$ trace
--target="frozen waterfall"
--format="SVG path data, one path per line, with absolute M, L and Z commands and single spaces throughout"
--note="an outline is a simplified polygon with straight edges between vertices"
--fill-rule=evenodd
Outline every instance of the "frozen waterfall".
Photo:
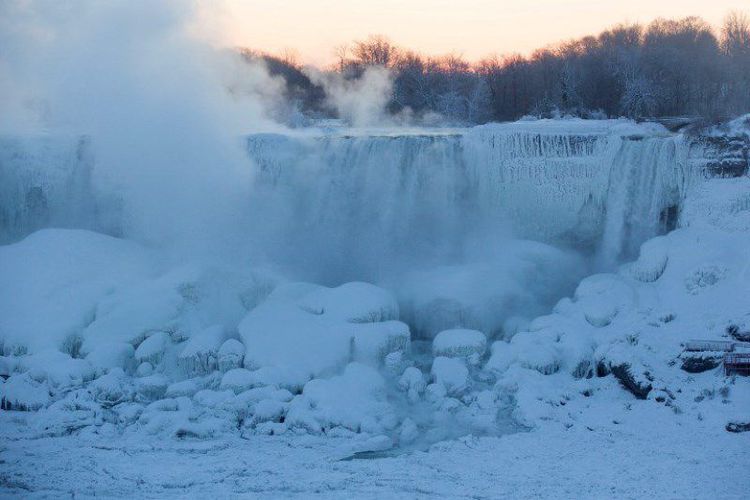
M 609 264 L 633 255 L 642 241 L 663 231 L 672 222 L 688 184 L 702 173 L 688 157 L 697 155 L 682 136 L 666 134 L 661 128 L 620 121 L 573 121 L 496 124 L 464 129 L 300 132 L 285 134 L 256 134 L 246 138 L 246 149 L 259 171 L 254 194 L 248 193 L 261 217 L 258 230 L 264 239 L 277 242 L 272 251 L 279 256 L 294 253 L 303 265 L 335 260 L 342 275 L 350 274 L 348 267 L 369 267 L 366 274 L 377 277 L 383 261 L 401 258 L 407 266 L 411 261 L 450 260 L 495 251 L 494 241 L 510 237 L 536 240 L 600 253 L 602 263 Z M 91 178 L 96 168 L 95 151 L 88 139 L 54 137 L 20 138 L 3 137 L 0 143 L 0 242 L 14 241 L 41 227 L 85 227 L 118 234 L 122 215 L 114 193 L 101 193 Z

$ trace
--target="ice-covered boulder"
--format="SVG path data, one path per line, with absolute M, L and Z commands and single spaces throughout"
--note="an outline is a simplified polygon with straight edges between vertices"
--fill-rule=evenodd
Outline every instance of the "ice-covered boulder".
M 163 374 L 156 373 L 136 379 L 135 383 L 135 387 L 138 400 L 143 401 L 152 401 L 161 399 L 165 396 L 169 381 Z
M 335 427 L 342 427 L 355 432 L 380 433 L 397 425 L 393 411 L 387 400 L 385 381 L 375 369 L 359 363 L 352 363 L 347 366 L 342 374 L 326 379 L 314 379 L 306 384 L 302 393 L 291 401 L 285 422 L 290 426 L 302 428 L 310 432 L 319 433 Z
M 228 371 L 223 375 L 220 386 L 221 390 L 231 390 L 237 393 L 242 392 L 257 386 L 259 383 L 253 371 L 242 368 L 237 368 Z
M 204 375 L 210 373 L 218 368 L 219 360 L 219 351 L 226 336 L 224 327 L 220 325 L 215 325 L 197 332 L 186 341 L 178 357 L 177 363 L 186 375 L 190 377 Z
M 469 372 L 464 362 L 455 358 L 441 357 L 436 357 L 433 361 L 431 370 L 431 374 L 435 383 L 443 386 L 450 396 L 460 395 L 468 389 L 469 381 Z
M 154 371 L 153 365 L 149 361 L 145 361 L 140 363 L 136 369 L 136 376 L 141 377 L 146 377 L 152 375 Z
M 413 402 L 417 401 L 425 391 L 426 385 L 422 372 L 417 367 L 407 367 L 399 379 L 398 384 L 399 388 L 407 393 L 408 399 Z
M 221 372 L 226 372 L 232 369 L 241 367 L 244 359 L 245 347 L 238 339 L 227 339 L 220 347 L 218 351 L 218 367 Z
M 660 278 L 667 266 L 669 254 L 669 238 L 666 236 L 659 236 L 647 241 L 641 245 L 639 257 L 635 262 L 628 264 L 624 266 L 624 271 L 637 280 L 644 282 L 653 282 Z
M 91 394 L 94 400 L 106 407 L 110 407 L 124 402 L 131 401 L 134 396 L 134 381 L 124 373 L 122 369 L 118 368 L 113 368 L 106 374 L 100 377 L 88 384 L 87 389 Z
M 323 319 L 321 315 L 311 314 L 293 303 L 278 301 L 268 301 L 250 312 L 239 325 L 239 332 L 246 347 L 244 366 L 253 369 L 268 366 L 282 367 L 293 366 L 303 370 L 304 375 L 309 378 L 346 363 L 350 355 L 350 327 L 344 323 L 332 323 Z
M 14 357 L 10 356 L 0 356 L 0 378 L 6 378 L 10 376 L 14 372 L 15 372 L 18 366 L 19 358 Z
M 307 294 L 298 301 L 300 307 L 313 314 L 324 315 L 332 319 L 355 323 L 372 323 L 398 319 L 399 313 L 398 304 L 395 298 L 387 291 L 372 284 L 361 282 L 350 282 L 334 288 L 320 288 Z
M 204 389 L 204 384 L 198 379 L 187 379 L 169 385 L 166 390 L 165 396 L 169 398 L 186 397 L 191 397 L 200 390 Z
M 389 306 L 392 299 L 389 294 L 371 285 L 356 283 L 350 287 L 346 285 L 333 289 L 312 287 L 312 292 L 294 300 L 288 300 L 272 294 L 269 299 L 248 313 L 239 325 L 239 332 L 245 347 L 244 367 L 252 369 L 265 368 L 275 368 L 298 377 L 295 382 L 300 385 L 312 378 L 332 373 L 354 360 L 370 363 L 381 363 L 387 354 L 396 351 L 406 351 L 409 343 L 409 331 L 407 326 L 394 320 L 380 321 L 375 320 L 394 316 L 398 311 Z M 308 286 L 290 295 L 298 297 Z
M 94 378 L 94 368 L 85 360 L 72 358 L 67 354 L 55 350 L 47 349 L 21 358 L 19 362 L 19 369 L 26 371 L 34 380 L 47 383 L 51 389 L 65 389 L 80 386 Z
M 374 365 L 382 363 L 389 354 L 398 353 L 404 353 L 409 350 L 410 340 L 410 331 L 407 325 L 399 321 L 388 321 L 379 323 L 371 323 L 359 325 L 352 333 L 352 351 L 353 360 Z
M 608 274 L 597 274 L 584 279 L 579 285 L 575 292 L 574 299 L 587 322 L 593 326 L 601 328 L 607 326 L 613 322 L 616 316 L 627 312 L 633 309 L 637 302 L 637 295 L 635 289 L 618 275 Z
M 161 340 L 166 332 L 176 332 L 178 328 L 178 319 L 184 299 L 177 287 L 183 280 L 179 273 L 173 272 L 155 279 L 141 282 L 136 285 L 123 289 L 103 299 L 97 304 L 95 320 L 83 331 L 84 340 L 83 347 L 84 352 L 89 352 L 102 344 L 115 341 L 141 345 L 145 342 L 148 347 L 156 347 L 156 339 L 147 342 L 156 335 Z M 144 360 L 136 351 L 136 359 L 140 361 Z M 160 352 L 151 353 L 158 358 Z
M 131 343 L 124 342 L 114 342 L 110 343 L 103 343 L 87 354 L 86 359 L 98 374 L 103 374 L 113 368 L 119 368 L 127 371 L 131 370 L 134 363 L 135 350 Z
M 476 363 L 486 350 L 486 337 L 481 331 L 466 329 L 452 329 L 440 332 L 433 341 L 432 346 L 432 351 L 434 356 L 470 358 Z
M 160 331 L 154 333 L 139 344 L 135 352 L 135 358 L 139 363 L 148 362 L 154 365 L 158 364 L 161 360 L 167 348 L 171 343 L 171 338 L 168 333 Z
M 49 390 L 46 383 L 37 381 L 27 373 L 11 375 L 4 383 L 0 385 L 0 408 L 3 410 L 35 411 L 49 404 L 51 400 Z
M 0 247 L 0 292 L 0 344 L 4 351 L 31 352 L 52 348 L 60 349 L 68 337 L 78 334 L 91 321 L 98 302 L 113 290 L 142 280 L 153 274 L 152 256 L 143 248 L 131 242 L 83 230 L 48 229 L 39 231 L 17 243 Z
M 234 398 L 235 394 L 232 390 L 219 390 L 219 391 L 208 389 L 203 389 L 193 395 L 193 401 L 202 406 L 211 408 L 215 408 L 230 401 Z

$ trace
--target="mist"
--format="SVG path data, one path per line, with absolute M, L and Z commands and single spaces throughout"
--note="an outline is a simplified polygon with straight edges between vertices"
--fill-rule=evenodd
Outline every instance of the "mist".
M 237 251 L 242 245 L 241 229 L 251 223 L 247 209 L 255 168 L 243 150 L 241 136 L 252 131 L 281 129 L 266 115 L 275 99 L 280 99 L 279 84 L 260 67 L 244 64 L 235 53 L 216 47 L 192 33 L 198 4 L 179 2 L 120 1 L 116 2 L 74 2 L 63 6 L 57 2 L 3 3 L 3 75 L 11 75 L 2 82 L 3 110 L 0 127 L 5 132 L 90 136 L 96 163 L 92 178 L 93 193 L 103 201 L 104 211 L 119 210 L 122 235 L 181 254 Z
M 5 5 L 2 64 L 9 68 L 2 93 L 8 104 L 0 129 L 12 133 L 86 137 L 93 159 L 89 194 L 96 207 L 96 219 L 87 226 L 155 248 L 175 264 L 196 258 L 244 268 L 267 268 L 289 280 L 304 280 L 335 286 L 350 281 L 369 281 L 394 289 L 416 333 L 429 337 L 461 316 L 469 325 L 501 336 L 508 318 L 530 318 L 549 309 L 558 298 L 570 292 L 587 267 L 575 252 L 544 245 L 556 241 L 538 233 L 523 234 L 509 219 L 508 207 L 498 206 L 491 191 L 482 196 L 482 182 L 465 173 L 485 167 L 469 154 L 475 146 L 451 132 L 422 129 L 407 107 L 394 114 L 388 107 L 395 87 L 392 69 L 380 66 L 367 67 L 355 78 L 305 67 L 304 74 L 325 91 L 325 105 L 342 121 L 328 138 L 319 128 L 292 130 L 288 119 L 300 105 L 290 94 L 288 77 L 272 75 L 263 59 L 244 60 L 237 51 L 219 46 L 211 37 L 210 19 L 221 13 L 200 3 L 126 1 L 109 3 L 79 2 L 66 6 L 49 3 L 13 3 Z M 248 154 L 248 145 L 271 136 L 266 157 Z M 545 241 L 532 249 L 516 239 L 529 236 Z M 487 278 L 480 294 L 472 284 L 483 277 Z M 447 299 L 449 314 L 435 311 Z M 71 205 L 89 203 L 91 199 L 69 199 Z

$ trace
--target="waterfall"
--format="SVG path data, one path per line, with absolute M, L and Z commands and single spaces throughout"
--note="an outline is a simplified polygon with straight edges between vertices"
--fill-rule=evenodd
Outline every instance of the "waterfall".
M 641 242 L 667 229 L 683 196 L 691 170 L 696 170 L 694 145 L 681 137 L 648 132 L 636 136 L 620 121 L 564 121 L 497 124 L 464 129 L 403 131 L 397 129 L 374 133 L 329 131 L 324 133 L 257 134 L 246 137 L 245 148 L 259 170 L 255 192 L 249 193 L 258 216 L 257 238 L 269 241 L 274 257 L 293 259 L 302 267 L 324 267 L 336 271 L 326 281 L 348 278 L 354 272 L 378 280 L 385 264 L 400 260 L 402 264 L 442 262 L 498 251 L 495 242 L 512 236 L 598 252 L 603 267 L 634 256 Z M 0 139 L 0 242 L 14 241 L 41 227 L 84 227 L 111 233 L 118 232 L 117 209 L 105 203 L 90 181 L 96 165 L 87 139 L 37 137 L 24 139 L 7 137 Z
M 623 140 L 611 166 L 606 198 L 605 221 L 600 250 L 600 256 L 605 267 L 613 265 L 625 259 L 636 258 L 640 244 L 652 237 L 667 230 L 669 223 L 669 211 L 678 206 L 682 198 L 681 172 L 683 164 L 678 157 L 678 145 L 673 138 L 650 138 L 636 137 Z
M 33 137 L 6 137 L 0 137 L 0 244 L 17 240 L 40 228 L 49 227 L 92 227 L 96 211 L 93 201 L 91 182 L 93 162 L 88 138 L 39 136 Z
M 523 124 L 485 126 L 449 132 L 376 135 L 330 135 L 295 137 L 276 135 L 250 136 L 247 149 L 260 168 L 259 184 L 278 196 L 290 222 L 286 232 L 277 235 L 279 253 L 304 247 L 309 264 L 329 262 L 329 266 L 345 274 L 349 267 L 371 266 L 367 274 L 378 277 L 378 266 L 398 260 L 423 263 L 475 255 L 478 249 L 496 250 L 495 241 L 509 237 L 530 239 L 597 252 L 600 267 L 611 268 L 621 259 L 635 257 L 642 242 L 668 229 L 668 216 L 679 204 L 683 194 L 686 147 L 675 135 L 626 135 L 604 127 L 573 127 L 572 132 Z

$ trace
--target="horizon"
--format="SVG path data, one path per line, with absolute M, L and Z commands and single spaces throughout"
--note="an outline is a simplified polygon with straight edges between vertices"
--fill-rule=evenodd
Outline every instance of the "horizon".
M 301 64 L 325 67 L 335 62 L 337 48 L 372 35 L 382 35 L 395 44 L 429 56 L 455 54 L 474 62 L 493 55 L 531 54 L 534 50 L 584 36 L 596 34 L 615 25 L 636 23 L 646 25 L 659 18 L 679 19 L 692 16 L 701 17 L 716 31 L 728 12 L 747 9 L 747 2 L 739 0 L 718 0 L 709 4 L 699 0 L 651 2 L 646 0 L 601 2 L 593 0 L 539 0 L 532 7 L 519 0 L 513 0 L 499 4 L 486 0 L 465 0 L 460 9 L 450 7 L 453 2 L 445 1 L 415 0 L 404 6 L 393 0 L 374 3 L 363 0 L 348 1 L 326 0 L 326 7 L 299 0 L 285 0 L 271 4 L 252 4 L 239 0 L 228 0 L 218 11 L 215 4 L 206 5 L 202 13 L 203 27 L 219 44 L 249 48 L 278 56 L 291 55 Z

